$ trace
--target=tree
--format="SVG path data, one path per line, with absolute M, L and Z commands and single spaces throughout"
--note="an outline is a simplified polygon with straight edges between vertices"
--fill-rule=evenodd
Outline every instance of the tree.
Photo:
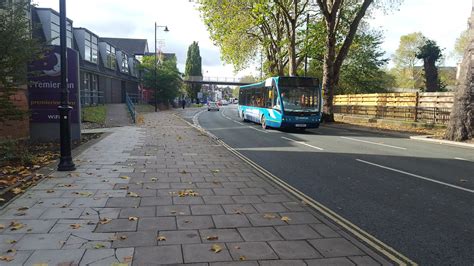
M 447 129 L 444 137 L 449 140 L 460 141 L 471 139 L 474 137 L 474 112 L 473 108 L 474 98 L 472 85 L 474 81 L 472 68 L 474 67 L 472 58 L 474 54 L 474 50 L 471 45 L 474 40 L 473 36 L 474 32 L 473 29 L 474 25 L 472 23 L 474 18 L 471 18 L 467 38 L 468 39 L 461 66 L 457 89 L 455 93 L 453 105 Z
M 353 0 L 349 1 L 337 0 L 316 0 L 323 18 L 325 29 L 325 48 L 323 68 L 323 79 L 322 83 L 324 94 L 324 99 L 323 120 L 327 122 L 334 122 L 333 101 L 334 93 L 339 82 L 342 66 L 345 59 L 353 42 L 359 27 L 363 19 L 371 6 L 375 9 L 378 8 L 385 8 L 384 5 L 396 4 L 400 1 L 395 0 L 379 1 L 374 6 L 374 0 Z M 342 45 L 337 50 L 337 39 L 340 38 Z
M 384 92 L 388 88 L 394 87 L 394 77 L 390 74 L 386 72 L 383 68 L 388 62 L 388 58 L 384 57 L 385 55 L 380 46 L 383 39 L 382 33 L 375 31 L 363 30 L 357 34 L 346 58 L 341 68 L 341 74 L 339 83 L 334 94 L 374 93 L 377 92 Z M 323 71 L 324 44 L 319 44 L 312 47 L 309 54 L 312 59 L 310 63 L 309 74 L 322 79 Z M 336 46 L 340 47 L 340 41 Z
M 156 72 L 156 77 L 155 75 L 155 63 L 154 56 L 146 56 L 143 58 L 143 62 L 140 66 L 144 73 L 143 80 L 145 87 L 149 88 L 153 88 L 158 87 L 155 91 L 159 102 L 167 105 L 171 101 L 175 99 L 178 96 L 182 86 L 181 75 L 177 67 L 177 61 L 176 57 L 169 58 L 157 63 Z M 157 81 L 155 83 L 155 76 Z
M 426 89 L 427 92 L 435 92 L 439 90 L 440 80 L 439 81 L 438 69 L 436 63 L 442 58 L 442 54 L 441 50 L 434 40 L 425 39 L 425 43 L 418 48 L 418 52 L 416 53 L 416 57 L 423 60 L 424 64 L 424 68 Z
M 468 30 L 466 30 L 461 33 L 461 34 L 456 40 L 454 50 L 454 56 L 457 58 L 462 59 L 463 56 L 465 51 L 466 50 L 469 43 L 468 32 Z
M 185 77 L 202 77 L 202 59 L 200 53 L 198 42 L 193 42 L 188 49 L 186 62 L 185 69 Z M 186 88 L 188 95 L 193 100 L 197 98 L 199 102 L 197 95 L 199 91 L 200 93 L 202 85 L 191 83 L 186 86 Z
M 200 5 L 200 10 L 212 40 L 220 47 L 223 60 L 234 65 L 235 70 L 240 70 L 244 68 L 255 59 L 257 54 L 263 51 L 266 58 L 265 66 L 266 72 L 272 75 L 295 75 L 304 58 L 305 35 L 301 34 L 307 13 L 316 6 L 309 0 L 248 0 L 244 1 L 226 0 L 201 0 Z
M 395 53 L 393 57 L 393 61 L 395 65 L 394 73 L 396 74 L 396 78 L 398 87 L 405 88 L 409 88 L 413 89 L 418 87 L 416 82 L 422 74 L 421 70 L 415 66 L 420 62 L 417 56 L 418 51 L 419 53 L 419 48 L 424 45 L 426 39 L 421 32 L 416 32 L 402 36 L 401 35 L 399 46 Z
M 17 91 L 20 86 L 27 83 L 27 64 L 37 58 L 38 58 L 42 50 L 41 44 L 36 40 L 31 37 L 31 30 L 28 17 L 26 15 L 30 8 L 29 1 L 20 1 L 11 3 L 11 1 L 2 1 L 0 4 L 0 95 L 0 121 L 22 119 L 25 113 L 20 110 L 12 103 L 11 98 Z

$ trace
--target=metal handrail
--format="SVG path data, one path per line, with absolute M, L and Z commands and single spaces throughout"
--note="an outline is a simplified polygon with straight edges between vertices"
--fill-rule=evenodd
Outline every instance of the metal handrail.
M 136 123 L 136 111 L 135 106 L 132 100 L 129 96 L 127 92 L 126 95 L 126 103 L 129 111 L 132 118 L 133 123 Z

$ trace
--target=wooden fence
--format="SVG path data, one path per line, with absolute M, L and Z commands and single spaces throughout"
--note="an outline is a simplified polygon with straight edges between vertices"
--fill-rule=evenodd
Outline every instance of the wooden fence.
M 339 95 L 335 96 L 334 100 L 335 112 L 337 113 L 369 116 L 379 118 L 385 118 L 419 122 L 418 121 L 440 124 L 445 124 L 448 122 L 451 109 L 453 104 L 454 92 L 425 92 L 423 93 L 385 93 L 367 94 Z

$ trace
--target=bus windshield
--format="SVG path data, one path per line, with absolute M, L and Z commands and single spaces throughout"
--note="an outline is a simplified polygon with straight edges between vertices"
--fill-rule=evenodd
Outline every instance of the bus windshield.
M 280 98 L 285 112 L 319 112 L 320 108 L 320 102 L 319 95 L 318 91 L 316 87 L 280 87 Z

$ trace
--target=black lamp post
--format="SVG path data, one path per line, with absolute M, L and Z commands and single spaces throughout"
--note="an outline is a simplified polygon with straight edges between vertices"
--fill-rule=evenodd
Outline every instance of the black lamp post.
M 60 161 L 58 167 L 58 171 L 72 171 L 76 169 L 74 162 L 72 161 L 71 150 L 71 128 L 70 113 L 72 108 L 69 104 L 69 93 L 67 81 L 68 72 L 67 71 L 67 39 L 66 4 L 66 0 L 60 0 L 60 44 L 61 66 L 61 102 L 58 108 L 60 116 Z
M 162 27 L 163 27 L 165 32 L 168 32 L 169 30 L 167 26 L 163 26 L 157 25 L 156 21 L 154 30 L 155 34 L 154 42 L 155 46 L 154 53 L 155 51 L 154 70 L 154 78 L 155 92 L 154 99 L 155 111 L 156 113 L 158 109 L 157 105 L 158 99 L 157 77 L 157 63 L 158 65 L 157 56 L 157 28 Z

